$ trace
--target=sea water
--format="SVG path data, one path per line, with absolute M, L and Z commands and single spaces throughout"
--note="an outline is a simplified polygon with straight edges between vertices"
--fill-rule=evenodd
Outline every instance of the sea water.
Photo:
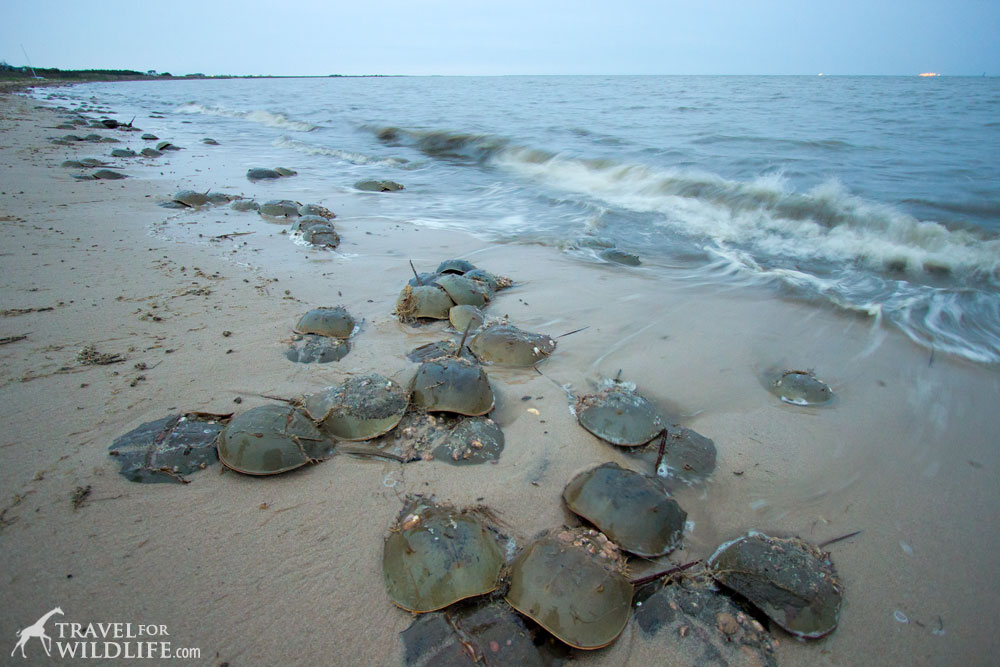
M 414 224 L 459 229 L 502 243 L 554 245 L 586 262 L 600 261 L 599 248 L 611 244 L 641 257 L 643 270 L 663 279 L 743 285 L 864 313 L 898 328 L 919 344 L 986 364 L 1000 362 L 1000 79 L 981 77 L 885 77 L 517 76 L 513 77 L 342 77 L 287 79 L 233 79 L 87 84 L 35 95 L 111 107 L 119 119 L 134 114 L 142 127 L 183 146 L 210 135 L 221 143 L 216 157 L 254 166 L 295 168 L 299 190 L 362 197 L 351 185 L 363 179 L 391 179 L 404 184 L 406 196 L 381 196 L 378 213 Z

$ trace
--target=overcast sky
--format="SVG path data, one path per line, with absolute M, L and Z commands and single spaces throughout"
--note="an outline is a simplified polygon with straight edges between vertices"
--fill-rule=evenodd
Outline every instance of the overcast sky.
M 1000 75 L 1000 0 L 635 0 L 505 0 L 239 1 L 199 0 L 0 0 L 0 59 L 15 65 L 27 64 L 21 45 L 34 65 L 68 69 L 99 68 L 150 70 L 173 73 L 306 75 L 353 74 L 914 74 L 931 70 L 945 74 Z

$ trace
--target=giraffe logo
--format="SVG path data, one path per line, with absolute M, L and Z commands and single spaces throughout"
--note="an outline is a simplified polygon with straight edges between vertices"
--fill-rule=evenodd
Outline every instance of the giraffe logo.
M 52 639 L 45 633 L 45 624 L 51 616 L 56 614 L 63 615 L 64 613 L 60 607 L 56 608 L 48 612 L 33 624 L 23 629 L 17 631 L 18 641 L 11 653 L 12 657 L 19 648 L 21 650 L 22 658 L 26 658 L 24 647 L 31 637 L 38 637 L 42 644 L 47 656 L 51 656 L 51 651 Z

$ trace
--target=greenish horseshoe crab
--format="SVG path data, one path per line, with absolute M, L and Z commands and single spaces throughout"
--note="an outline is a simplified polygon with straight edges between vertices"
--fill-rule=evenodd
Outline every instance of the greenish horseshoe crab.
M 770 381 L 769 386 L 770 391 L 785 403 L 800 406 L 806 406 L 823 404 L 831 400 L 833 393 L 829 386 L 820 380 L 812 372 L 797 370 L 788 370 L 781 373 L 779 377 Z
M 562 531 L 542 537 L 526 548 L 510 566 L 510 587 L 505 598 L 514 609 L 534 620 L 560 640 L 573 647 L 586 650 L 599 649 L 612 643 L 624 630 L 630 615 L 633 586 L 624 575 L 625 561 L 615 546 L 606 536 L 593 530 L 578 528 Z
M 246 176 L 248 180 L 253 181 L 275 179 L 281 178 L 281 174 L 275 170 L 266 168 L 252 168 L 247 171 Z
M 253 211 L 259 211 L 260 205 L 255 201 L 251 199 L 237 199 L 232 202 L 231 207 L 233 210 L 242 212 Z
M 159 151 L 152 148 L 146 147 L 141 150 L 140 154 L 145 157 L 149 157 L 153 158 L 162 156 L 164 154 Z
M 350 337 L 354 331 L 356 326 L 355 320 L 345 308 L 341 306 L 334 307 L 323 307 L 310 310 L 302 316 L 294 328 L 295 332 L 301 334 L 314 334 L 345 339 Z
M 333 219 L 337 216 L 332 211 L 322 206 L 311 204 L 303 204 L 298 211 L 300 216 L 319 216 L 328 220 Z
M 305 396 L 302 401 L 304 410 L 319 426 L 320 432 L 326 436 L 348 441 L 366 440 L 377 437 L 395 428 L 405 414 L 409 401 L 408 393 L 399 384 L 378 374 L 351 378 L 339 386 L 330 387 L 318 393 Z
M 842 597 L 839 580 L 828 554 L 798 538 L 776 538 L 751 530 L 747 535 L 722 544 L 707 561 L 709 572 L 719 583 L 743 596 L 785 630 L 797 637 L 805 639 L 821 638 L 836 629 Z
M 347 340 L 312 334 L 305 334 L 295 337 L 299 340 L 293 340 L 285 352 L 286 358 L 296 363 L 328 363 L 338 361 L 346 356 L 351 351 L 351 344 Z
M 481 416 L 493 409 L 495 402 L 494 395 L 485 371 L 477 364 L 463 358 L 444 357 L 425 362 L 420 366 L 413 380 L 412 397 L 415 406 L 431 411 L 453 412 L 469 416 Z
M 275 217 L 284 217 L 289 218 L 294 217 L 298 217 L 298 209 L 301 205 L 300 203 L 288 200 L 273 200 L 265 203 L 260 206 L 259 211 L 260 215 Z
M 217 444 L 219 458 L 226 467 L 244 474 L 259 476 L 283 473 L 326 458 L 332 453 L 332 447 L 315 426 L 308 416 L 289 405 L 266 405 L 252 409 L 233 418 L 220 435 Z
M 488 326 L 471 338 L 469 348 L 482 361 L 500 365 L 520 367 L 532 366 L 548 356 L 555 350 L 556 344 L 555 340 L 548 336 L 527 332 L 509 324 L 502 323 Z
M 457 305 L 469 305 L 483 308 L 492 297 L 492 292 L 484 283 L 452 273 L 446 273 L 434 279 L 434 283 L 442 287 Z
M 638 266 L 642 263 L 637 255 L 615 248 L 607 248 L 600 253 L 600 257 L 607 261 L 630 266 Z
M 155 141 L 159 140 L 159 137 L 153 134 L 149 133 L 146 133 L 141 135 L 141 139 L 143 140 L 150 141 Z
M 388 180 L 364 180 L 355 183 L 354 187 L 359 190 L 377 192 L 391 192 L 403 190 L 404 188 L 401 184 Z
M 464 599 L 489 593 L 497 587 L 500 573 L 505 561 L 496 539 L 487 526 L 472 512 L 461 512 L 419 497 L 408 499 L 384 543 L 383 556 L 383 575 L 389 597 L 397 606 L 414 613 L 432 612 Z
M 614 445 L 629 447 L 644 445 L 664 430 L 664 423 L 657 410 L 643 397 L 621 385 L 615 384 L 596 394 L 587 395 L 580 398 L 575 405 L 575 410 L 579 423 L 594 435 Z
M 680 544 L 683 535 L 687 514 L 654 478 L 620 467 L 617 463 L 609 462 L 577 475 L 564 489 L 563 498 L 568 508 L 592 524 L 609 537 L 623 550 L 647 558 L 653 558 L 666 555 Z
M 189 207 L 196 208 L 204 205 L 210 203 L 210 200 L 206 193 L 202 193 L 190 190 L 181 190 L 173 195 L 172 200 L 183 204 Z
M 448 318 L 450 323 L 457 331 L 464 332 L 468 327 L 470 331 L 475 331 L 481 327 L 485 320 L 485 316 L 481 310 L 477 307 L 472 305 L 455 305 L 449 311 Z
M 459 274 L 464 274 L 477 268 L 476 266 L 466 260 L 456 259 L 449 259 L 441 262 L 436 270 L 438 274 L 452 273 Z
M 127 148 L 123 149 L 119 148 L 120 149 L 113 149 L 110 154 L 113 157 L 117 157 L 121 158 L 128 157 L 135 157 L 138 155 L 132 150 Z
M 202 413 L 184 413 L 165 417 L 145 424 L 114 440 L 108 453 L 119 461 L 121 474 L 132 482 L 187 482 L 183 476 L 205 468 L 217 461 L 216 440 L 231 416 Z
M 401 322 L 410 322 L 418 318 L 439 319 L 447 319 L 451 308 L 455 305 L 448 293 L 438 285 L 421 285 L 417 286 L 405 285 L 397 301 L 395 308 L 395 313 Z
M 156 144 L 156 150 L 161 151 L 168 151 L 166 150 L 175 151 L 182 149 L 168 141 L 162 141 Z

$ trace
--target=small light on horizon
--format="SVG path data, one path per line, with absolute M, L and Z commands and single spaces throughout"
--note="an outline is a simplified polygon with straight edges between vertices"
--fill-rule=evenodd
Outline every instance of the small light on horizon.
M 921 77 L 936 77 L 940 76 L 940 73 L 932 72 L 926 72 L 918 74 Z

